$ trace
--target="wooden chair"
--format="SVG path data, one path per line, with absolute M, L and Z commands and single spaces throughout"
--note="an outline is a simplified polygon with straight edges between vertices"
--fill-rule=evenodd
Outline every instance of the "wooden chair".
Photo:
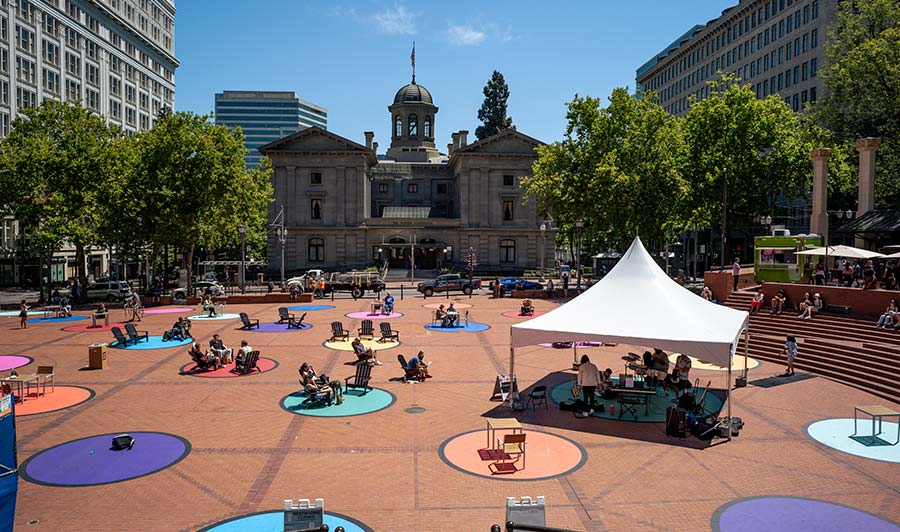
M 241 364 L 236 363 L 235 368 L 231 371 L 244 375 L 251 373 L 255 369 L 261 372 L 261 370 L 258 366 L 258 362 L 260 357 L 260 351 L 256 350 L 250 352 Z
M 378 342 L 383 342 L 391 340 L 395 340 L 399 341 L 399 331 L 393 330 L 389 322 L 380 322 L 379 327 L 381 332 L 381 336 L 378 340 Z
M 125 325 L 126 332 L 128 335 L 129 339 L 134 341 L 136 345 L 142 338 L 149 342 L 149 333 L 146 331 L 138 331 L 133 323 L 129 323 Z
M 516 434 L 504 434 L 502 440 L 497 438 L 497 446 L 501 452 L 501 458 L 488 466 L 492 474 L 511 474 L 516 472 L 525 468 L 525 456 L 526 434 L 522 433 Z M 520 458 L 522 459 L 521 469 L 516 466 Z M 514 457 L 516 458 L 509 462 Z
M 541 403 L 545 406 L 545 410 L 548 410 L 547 393 L 547 387 L 543 385 L 535 387 L 528 395 L 526 403 L 526 409 L 530 403 L 533 411 L 534 411 L 536 406 Z
M 46 385 L 49 380 L 51 384 L 51 390 L 55 392 L 55 370 L 54 366 L 38 366 L 36 374 L 43 385 L 43 393 L 46 394 Z
M 333 342 L 337 340 L 337 339 L 341 339 L 345 341 L 349 341 L 349 331 L 343 328 L 343 324 L 339 321 L 331 322 L 332 335 L 331 339 L 328 341 Z
M 408 362 L 402 354 L 398 354 L 397 358 L 404 372 L 404 376 L 403 379 L 405 383 L 411 380 L 418 381 L 418 373 L 417 369 L 408 367 Z
M 114 337 L 115 337 L 116 343 L 123 347 L 127 347 L 129 342 L 128 338 L 123 334 L 122 330 L 118 327 L 112 327 L 111 331 Z
M 258 319 L 253 319 L 251 320 L 247 314 L 242 311 L 239 315 L 243 325 L 240 329 L 246 330 L 250 330 L 254 327 L 258 328 L 260 327 L 260 323 Z
M 362 388 L 364 396 L 371 388 L 368 384 L 371 378 L 372 364 L 356 364 L 356 371 L 355 375 L 345 378 L 345 389 L 354 388 Z
M 360 338 L 367 337 L 370 339 L 374 339 L 374 326 L 372 320 L 362 320 L 361 326 L 358 330 L 358 335 Z
M 288 322 L 288 329 L 292 328 L 301 329 L 307 313 L 303 313 L 299 319 L 300 320 L 296 320 L 292 319 Z
M 279 319 L 277 322 L 279 324 L 287 322 L 289 327 L 290 328 L 295 320 L 295 316 L 293 313 L 289 313 L 288 309 L 285 307 L 281 307 L 278 309 Z

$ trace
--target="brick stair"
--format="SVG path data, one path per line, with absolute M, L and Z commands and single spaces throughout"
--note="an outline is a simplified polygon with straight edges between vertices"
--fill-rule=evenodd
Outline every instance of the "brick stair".
M 751 316 L 749 352 L 751 357 L 770 362 L 787 365 L 782 352 L 786 335 L 795 335 L 800 345 L 800 352 L 795 363 L 797 368 L 855 387 L 896 403 L 900 403 L 900 392 L 895 369 L 900 357 L 900 332 L 878 328 L 874 321 L 822 314 L 810 320 L 796 319 L 796 310 L 788 309 L 780 316 L 771 316 L 765 307 L 761 313 Z M 725 305 L 741 310 L 748 310 L 754 293 L 750 291 L 732 293 Z

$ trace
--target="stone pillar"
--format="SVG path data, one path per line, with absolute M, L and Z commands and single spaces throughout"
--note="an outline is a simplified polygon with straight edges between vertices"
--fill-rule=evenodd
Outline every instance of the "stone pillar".
M 368 149 L 372 150 L 373 141 L 374 137 L 374 132 L 370 131 L 365 131 L 364 134 L 365 140 L 365 144 Z
M 470 131 L 464 130 L 460 130 L 459 133 L 459 148 L 463 148 L 467 146 L 467 136 L 469 132 Z
M 362 188 L 361 200 L 363 204 L 362 207 L 362 215 L 363 219 L 361 222 L 368 218 L 371 218 L 371 188 L 372 184 L 367 174 L 366 167 L 357 167 L 354 173 L 359 174 L 360 184 Z
M 859 153 L 859 174 L 858 203 L 857 216 L 861 216 L 874 208 L 874 194 L 875 164 L 876 152 L 881 143 L 881 139 L 869 137 L 864 139 L 858 140 L 855 145 L 856 149 Z
M 812 197 L 812 210 L 810 222 L 810 232 L 823 236 L 826 246 L 828 242 L 827 185 L 827 177 L 828 161 L 831 155 L 831 149 L 821 148 L 812 151 L 810 155 L 813 161 L 814 170 Z

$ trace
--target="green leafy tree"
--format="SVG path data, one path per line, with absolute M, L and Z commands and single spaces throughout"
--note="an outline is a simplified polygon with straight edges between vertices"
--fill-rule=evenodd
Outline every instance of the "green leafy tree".
M 240 129 L 229 130 L 210 121 L 210 117 L 187 112 L 162 116 L 153 129 L 141 135 L 138 140 L 138 166 L 129 189 L 140 198 L 133 198 L 133 204 L 139 209 L 132 221 L 156 248 L 171 243 L 185 249 L 189 283 L 192 276 L 194 254 L 198 246 L 209 249 L 235 245 L 239 240 L 238 225 L 248 226 L 248 241 L 259 238 L 258 233 L 265 231 L 266 209 L 273 195 L 270 181 L 271 165 L 265 164 L 254 170 L 247 170 L 244 159 L 245 153 L 243 134 Z
M 536 197 L 540 211 L 553 213 L 558 231 L 572 244 L 575 234 L 575 221 L 584 220 L 584 252 L 613 248 L 623 249 L 638 233 L 647 241 L 660 243 L 669 239 L 684 226 L 688 211 L 685 201 L 689 196 L 688 185 L 681 175 L 685 148 L 678 121 L 656 104 L 652 92 L 639 100 L 620 87 L 611 94 L 608 107 L 601 109 L 599 98 L 579 97 L 568 103 L 568 123 L 564 140 L 538 148 L 538 159 L 533 167 L 534 177 L 522 181 L 527 193 Z
M 495 70 L 483 90 L 485 99 L 478 113 L 478 119 L 483 124 L 476 128 L 475 134 L 478 140 L 489 137 L 512 127 L 512 119 L 507 114 L 508 109 L 507 102 L 510 92 L 503 76 L 500 72 Z
M 878 153 L 876 184 L 876 204 L 882 207 L 895 207 L 900 204 L 900 106 L 900 4 L 895 0 L 855 0 L 851 2 L 840 2 L 837 19 L 829 35 L 825 49 L 827 61 L 818 74 L 827 88 L 823 97 L 813 109 L 813 115 L 818 123 L 832 132 L 837 143 L 848 143 L 864 137 L 882 137 L 882 145 Z
M 57 250 L 67 241 L 75 247 L 76 270 L 83 287 L 86 283 L 85 253 L 90 247 L 101 243 L 102 214 L 109 199 L 109 192 L 121 187 L 122 177 L 115 162 L 117 147 L 126 142 L 118 128 L 88 109 L 46 99 L 37 109 L 22 109 L 20 117 L 13 122 L 11 132 L 0 144 L 0 192 L 5 201 L 3 207 L 22 224 L 24 233 L 29 235 L 50 253 Z
M 681 125 L 689 151 L 684 171 L 693 197 L 690 201 L 694 208 L 691 217 L 691 226 L 704 227 L 721 222 L 723 206 L 723 185 L 727 183 L 727 227 L 750 226 L 754 217 L 760 214 L 772 213 L 779 196 L 793 197 L 802 193 L 811 173 L 810 147 L 801 134 L 800 119 L 777 95 L 758 100 L 750 86 L 738 84 L 733 77 L 724 77 L 718 82 L 713 82 L 710 97 L 692 104 Z

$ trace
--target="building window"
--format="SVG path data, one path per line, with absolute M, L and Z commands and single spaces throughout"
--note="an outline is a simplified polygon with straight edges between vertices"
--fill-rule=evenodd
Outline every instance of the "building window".
M 815 49 L 818 45 L 818 31 L 817 29 L 813 29 L 811 33 L 811 48 Z
M 310 205 L 310 218 L 313 220 L 322 220 L 322 200 L 317 198 L 311 200 Z
M 388 193 L 388 184 L 386 183 L 379 183 L 378 188 L 378 192 L 383 194 Z
M 408 117 L 408 122 L 407 126 L 408 136 L 413 137 L 418 136 L 418 123 L 416 114 L 410 114 Z
M 514 218 L 514 202 L 511 200 L 505 200 L 502 202 L 503 212 L 503 221 L 512 221 Z
M 509 187 L 514 186 L 514 182 L 515 180 L 513 175 L 504 175 L 503 178 L 503 186 Z
M 428 138 L 432 138 L 431 123 L 431 119 L 430 117 L 426 117 L 424 122 L 423 129 L 423 133 L 424 137 Z
M 322 184 L 322 174 L 319 172 L 312 172 L 310 175 L 310 183 L 315 185 L 316 184 Z
M 819 0 L 814 0 L 812 3 L 812 18 L 814 19 L 818 17 L 819 13 Z
M 440 183 L 438 184 L 437 185 L 437 194 L 447 194 L 448 192 L 448 185 L 445 183 Z
M 407 192 L 411 194 L 416 194 L 418 191 L 418 187 L 417 183 L 411 183 L 407 184 Z
M 402 120 L 400 116 L 395 117 L 395 137 L 401 137 L 402 135 Z
M 810 77 L 816 77 L 817 75 L 817 58 L 812 58 L 810 62 Z
M 325 244 L 324 239 L 318 238 L 310 238 L 308 242 L 308 262 L 323 262 L 325 253 Z
M 500 263 L 516 263 L 516 244 L 514 240 L 510 239 L 504 239 L 499 241 L 500 253 Z

